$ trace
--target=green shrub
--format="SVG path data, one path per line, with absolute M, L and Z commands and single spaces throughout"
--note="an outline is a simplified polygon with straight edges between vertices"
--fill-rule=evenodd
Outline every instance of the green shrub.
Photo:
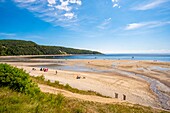
M 57 85 L 61 84 L 58 82 L 60 81 L 58 81 L 53 82 Z
M 83 109 L 81 108 L 75 108 L 74 111 L 76 113 L 83 113 Z
M 57 109 L 58 109 L 59 112 L 62 111 L 64 102 L 64 98 L 65 98 L 62 94 L 58 93 L 60 94 L 57 94 L 57 96 L 55 100 L 56 100 L 55 104 Z
M 65 87 L 67 89 L 71 89 L 71 86 L 68 84 L 66 84 Z
M 44 81 L 45 79 L 44 75 L 39 76 L 35 77 L 39 80 L 40 80 Z
M 35 94 L 40 92 L 40 90 L 36 84 L 32 82 L 32 80 L 30 78 L 29 74 L 26 73 L 23 69 L 19 69 L 15 67 L 11 66 L 7 64 L 0 64 L 0 87 L 5 86 L 6 86 L 10 88 L 19 92 L 21 92 L 27 94 L 35 95 Z

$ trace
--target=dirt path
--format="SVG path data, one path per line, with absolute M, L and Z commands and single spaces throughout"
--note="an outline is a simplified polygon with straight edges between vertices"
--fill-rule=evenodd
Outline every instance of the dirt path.
M 106 98 L 98 96 L 90 95 L 85 95 L 74 93 L 64 90 L 55 88 L 47 85 L 39 84 L 37 85 L 40 87 L 41 91 L 47 93 L 47 92 L 52 94 L 56 94 L 60 93 L 67 97 L 71 98 L 82 99 L 80 100 L 90 101 L 102 103 L 116 103 L 123 102 L 125 101 L 121 101 L 117 99 L 110 98 Z

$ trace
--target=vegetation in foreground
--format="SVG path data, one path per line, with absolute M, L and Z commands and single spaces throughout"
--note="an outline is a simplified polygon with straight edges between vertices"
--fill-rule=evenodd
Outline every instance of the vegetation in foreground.
M 11 66 L 7 64 L 0 64 L 0 87 L 7 87 L 5 86 L 9 87 L 9 88 L 22 93 L 31 95 L 33 96 L 41 92 L 40 91 L 40 90 L 38 86 L 33 82 L 32 81 L 30 78 L 29 74 L 26 73 L 23 69 L 19 69 L 15 67 Z
M 1 87 L 0 90 L 0 113 L 46 113 L 168 113 L 168 112 L 156 110 L 148 107 L 138 106 L 139 105 L 129 106 L 117 104 L 103 104 L 91 102 L 77 100 L 73 99 L 65 98 L 63 95 L 59 94 L 58 95 L 46 94 L 41 93 L 35 97 L 31 97 L 22 93 L 17 92 L 5 87 Z
M 104 104 L 85 101 L 83 101 L 75 99 L 70 99 L 65 97 L 61 94 L 55 95 L 46 93 L 42 93 L 39 89 L 36 84 L 32 82 L 28 74 L 23 71 L 22 69 L 18 69 L 9 65 L 5 64 L 0 64 L 0 101 L 0 113 L 52 113 L 166 113 L 166 111 L 162 111 L 154 109 L 149 107 L 145 107 L 137 105 L 132 106 L 117 104 Z
M 0 56 L 15 55 L 45 55 L 62 54 L 102 54 L 96 51 L 85 50 L 69 48 L 57 46 L 47 46 L 39 45 L 31 41 L 17 40 L 0 40 Z

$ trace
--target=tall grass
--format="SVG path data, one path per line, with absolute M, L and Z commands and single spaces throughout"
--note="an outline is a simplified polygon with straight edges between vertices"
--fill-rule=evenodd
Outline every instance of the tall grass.
M 57 95 L 40 93 L 36 97 L 32 97 L 28 95 L 18 92 L 17 92 L 6 87 L 1 87 L 0 90 L 0 113 L 168 113 L 168 112 L 155 109 L 148 107 L 144 107 L 139 105 L 129 106 L 118 104 L 104 104 L 91 102 L 78 100 L 76 99 L 71 99 L 67 98 L 60 94 Z

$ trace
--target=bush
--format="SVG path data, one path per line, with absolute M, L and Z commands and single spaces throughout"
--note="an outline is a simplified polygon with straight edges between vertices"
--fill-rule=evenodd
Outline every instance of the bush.
M 71 89 L 71 86 L 68 84 L 66 84 L 65 87 L 67 89 Z
M 0 87 L 5 86 L 6 88 L 6 86 L 12 89 L 22 93 L 28 94 L 35 95 L 35 94 L 40 92 L 40 90 L 36 84 L 32 82 L 32 80 L 30 78 L 29 74 L 26 73 L 23 69 L 19 69 L 15 67 L 11 66 L 7 64 L 0 64 Z
M 61 84 L 58 82 L 60 81 L 58 81 L 53 82 L 57 85 Z
M 40 80 L 44 81 L 45 79 L 44 75 L 39 76 L 35 77 L 39 80 Z
M 81 108 L 78 108 L 74 109 L 75 113 L 83 113 L 83 109 Z

